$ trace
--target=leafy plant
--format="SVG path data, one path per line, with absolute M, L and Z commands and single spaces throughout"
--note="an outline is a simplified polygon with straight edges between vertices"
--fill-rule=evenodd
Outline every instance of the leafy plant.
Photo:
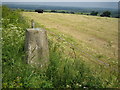
M 111 13 L 110 11 L 105 11 L 99 16 L 106 17 L 110 17 Z
M 90 15 L 97 16 L 98 12 L 92 11 Z

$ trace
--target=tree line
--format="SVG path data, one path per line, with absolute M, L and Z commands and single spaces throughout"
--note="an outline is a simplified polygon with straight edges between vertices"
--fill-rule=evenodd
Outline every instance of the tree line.
M 101 14 L 99 15 L 102 17 L 110 17 L 111 13 L 110 11 L 105 11 Z M 98 14 L 98 12 L 94 11 L 93 10 L 90 14 L 90 15 L 97 16 Z
M 99 12 L 96 11 L 93 11 L 91 13 L 87 14 L 86 13 L 80 13 L 80 14 L 85 14 L 85 15 L 92 15 L 92 16 L 111 17 L 111 12 L 110 11 L 104 11 L 102 14 L 99 14 Z M 73 11 L 65 11 L 65 10 L 49 10 L 50 11 L 42 10 L 42 9 L 38 9 L 34 11 L 39 13 L 43 13 L 43 12 L 52 12 L 52 13 L 70 13 L 70 14 L 77 14 L 74 12 Z M 99 15 L 98 15 L 99 14 Z
M 21 9 L 22 11 L 35 12 L 41 13 L 45 12 L 54 13 L 65 13 L 72 14 L 76 14 L 89 15 L 95 16 L 108 17 L 112 17 L 112 16 L 111 13 L 112 15 L 111 11 L 103 11 L 102 13 L 96 12 L 98 11 L 93 11 L 89 13 L 76 12 L 72 11 L 62 10 L 45 10 L 41 9 L 31 10 L 25 10 Z M 119 18 L 118 14 L 115 18 Z

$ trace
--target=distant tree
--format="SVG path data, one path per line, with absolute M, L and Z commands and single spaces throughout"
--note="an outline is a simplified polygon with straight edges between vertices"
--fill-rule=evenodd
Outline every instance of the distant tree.
M 70 12 L 72 14 L 76 14 L 74 12 Z
M 92 11 L 90 14 L 90 15 L 97 16 L 98 12 Z
M 51 10 L 44 10 L 44 12 L 51 12 Z
M 24 11 L 24 9 L 21 9 L 21 11 Z
M 67 13 L 64 11 L 60 11 L 60 13 Z
M 110 17 L 111 13 L 110 11 L 105 11 L 99 16 L 104 17 Z
M 43 13 L 43 10 L 41 9 L 36 9 L 35 12 L 42 13 Z
M 82 12 L 81 14 L 83 14 Z
M 120 18 L 120 16 L 115 16 L 115 18 Z
M 55 10 L 51 10 L 51 12 L 55 12 L 54 13 L 58 11 Z
M 65 13 L 69 13 L 67 10 Z

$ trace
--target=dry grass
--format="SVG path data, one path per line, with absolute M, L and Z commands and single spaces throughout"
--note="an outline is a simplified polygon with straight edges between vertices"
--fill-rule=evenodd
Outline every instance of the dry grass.
M 32 12 L 23 12 L 23 16 L 27 17 L 30 21 L 30 19 L 34 19 L 34 21 L 48 29 L 57 33 L 63 33 L 64 35 L 72 37 L 77 43 L 80 48 L 91 54 L 95 54 L 94 53 L 98 55 L 98 54 L 103 55 L 109 58 L 112 58 L 117 64 L 117 58 L 118 56 L 117 52 L 118 46 L 117 47 L 118 41 L 118 19 L 114 18 L 101 17 L 95 16 L 77 15 L 73 14 L 69 14 L 51 13 L 43 13 L 43 14 Z M 110 61 L 105 61 L 108 62 Z M 106 59 L 105 57 L 104 59 Z

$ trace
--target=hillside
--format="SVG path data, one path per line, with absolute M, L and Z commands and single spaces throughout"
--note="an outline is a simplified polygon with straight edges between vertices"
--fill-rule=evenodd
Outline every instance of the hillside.
M 70 14 L 66 14 L 50 13 L 46 13 L 42 14 L 31 12 L 24 12 L 23 15 L 24 16 L 30 19 L 35 19 L 33 20 L 41 26 L 39 27 L 42 27 L 54 32 L 57 34 L 63 34 L 68 37 L 73 39 L 76 43 L 79 48 L 87 53 L 91 54 L 91 55 L 95 56 L 95 57 L 105 61 L 105 62 L 113 64 L 117 64 L 117 59 L 118 55 L 117 53 L 118 45 L 117 47 L 118 41 L 117 43 L 118 37 L 118 20 L 115 18 L 100 17 L 94 16 L 78 15 Z
M 92 71 L 95 75 L 95 77 L 99 75 L 101 78 L 103 83 L 104 82 L 108 82 L 105 80 L 109 80 L 107 81 L 111 82 L 110 78 L 114 79 L 112 81 L 114 82 L 114 80 L 117 81 L 116 78 L 116 77 L 118 74 L 118 51 L 117 53 L 118 47 L 118 19 L 114 18 L 103 17 L 93 16 L 81 15 L 69 14 L 49 13 L 43 13 L 43 14 L 32 12 L 23 12 L 22 15 L 27 18 L 25 19 L 30 23 L 31 18 L 32 20 L 33 18 L 36 24 L 36 27 L 40 27 L 46 29 L 48 34 L 48 39 L 53 41 L 53 43 L 59 43 L 60 47 L 57 47 L 58 49 L 62 49 L 66 51 L 62 53 L 62 54 L 64 58 L 68 57 L 68 56 L 74 59 L 75 58 L 74 62 L 75 60 L 76 62 L 76 58 L 79 59 L 84 62 L 85 66 L 88 66 Z M 73 51 L 72 53 L 70 49 L 70 47 Z M 109 83 L 108 87 L 109 85 L 111 86 Z M 70 61 L 72 60 L 67 60 Z
M 118 80 L 117 61 L 117 32 L 116 27 L 117 23 L 117 19 L 111 18 L 106 18 L 87 16 L 67 14 L 58 14 L 48 13 L 40 14 L 32 12 L 33 13 L 26 12 L 22 12 L 19 10 L 12 10 L 6 6 L 2 6 L 2 36 L 3 34 L 2 41 L 2 87 L 5 88 L 78 88 L 82 89 L 85 88 L 89 89 L 94 88 L 119 88 Z M 39 68 L 33 67 L 30 65 L 25 63 L 26 59 L 25 58 L 26 55 L 25 50 L 25 39 L 26 29 L 31 27 L 30 26 L 31 19 L 34 19 L 37 27 L 43 28 L 47 30 L 47 34 L 49 49 L 49 64 L 46 70 Z

